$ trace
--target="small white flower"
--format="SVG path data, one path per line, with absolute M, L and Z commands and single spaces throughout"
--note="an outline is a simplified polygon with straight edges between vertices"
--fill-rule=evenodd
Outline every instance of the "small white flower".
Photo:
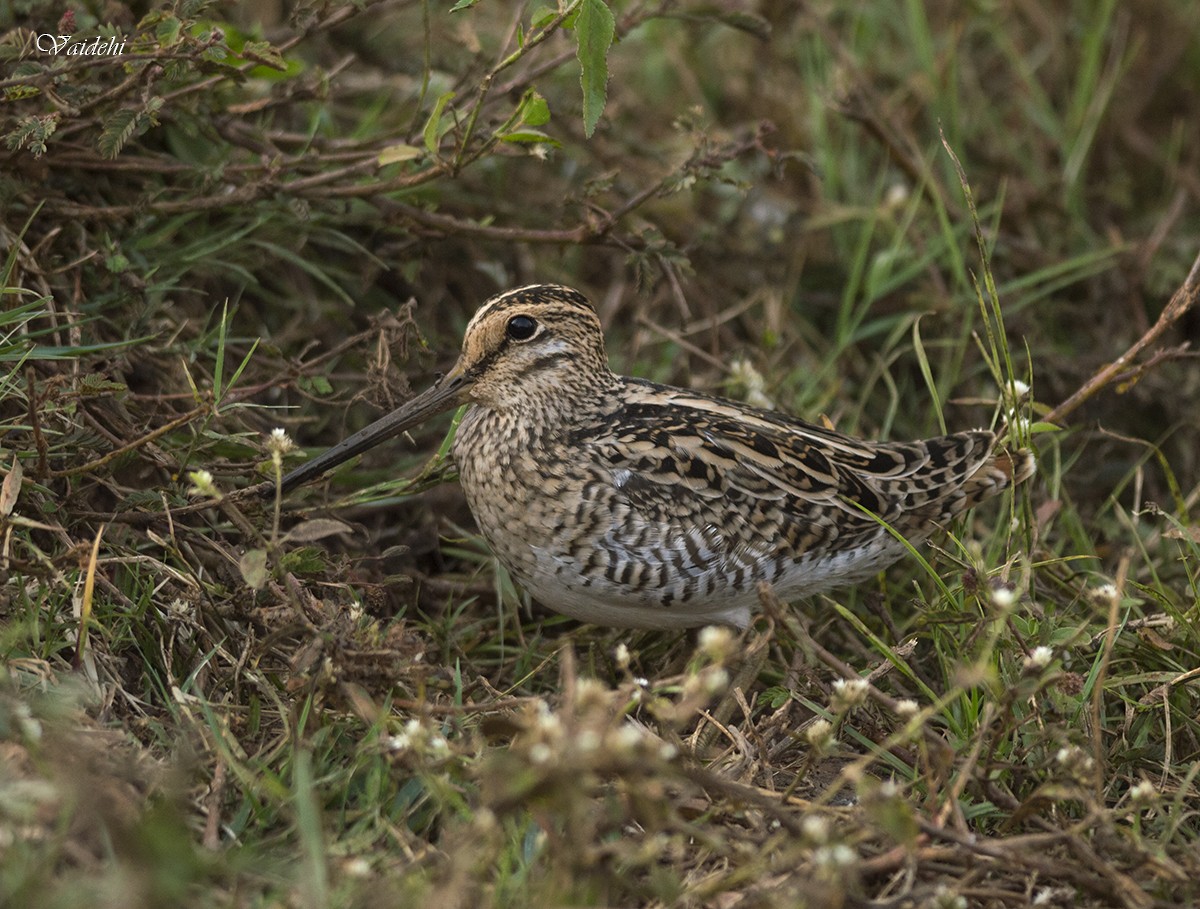
M 535 743 L 529 750 L 529 757 L 531 762 L 536 765 L 543 765 L 549 762 L 553 754 L 552 749 L 544 743 Z
M 1154 784 L 1147 780 L 1143 780 L 1130 789 L 1129 793 L 1130 799 L 1135 803 L 1148 803 L 1156 801 L 1158 796 L 1158 792 Z
M 23 703 L 17 703 L 15 713 L 17 723 L 23 735 L 31 741 L 39 741 L 42 737 L 42 725 L 38 719 L 34 717 L 28 705 Z
M 294 442 L 283 428 L 274 428 L 269 436 L 267 443 L 267 448 L 270 453 L 282 455 L 294 450 L 296 446 Z
M 1024 659 L 1024 670 L 1031 672 L 1038 671 L 1047 667 L 1050 663 L 1054 656 L 1052 648 L 1045 646 L 1039 646 L 1034 648 L 1032 652 Z
M 905 719 L 909 719 L 917 715 L 920 711 L 920 706 L 917 701 L 910 699 L 902 699 L 896 702 L 895 709 L 898 716 Z
M 807 815 L 801 822 L 802 833 L 807 840 L 815 844 L 823 844 L 827 842 L 829 837 L 829 823 L 823 815 Z
M 1066 774 L 1078 782 L 1086 782 L 1091 775 L 1095 765 L 1094 759 L 1081 748 L 1073 744 L 1060 748 L 1056 754 L 1055 759 Z
M 535 728 L 543 737 L 559 737 L 562 732 L 562 723 L 559 717 L 551 712 L 546 702 L 539 702 L 538 711 L 535 721 Z
M 750 361 L 744 358 L 737 358 L 730 363 L 730 376 L 732 381 L 745 389 L 745 401 L 752 406 L 771 410 L 776 409 L 772 400 L 765 392 L 766 383 L 763 376 Z
M 700 650 L 711 662 L 718 662 L 729 656 L 732 650 L 734 638 L 733 633 L 725 626 L 706 626 L 700 631 L 698 641 Z
M 1012 379 L 1010 388 L 1013 398 L 1018 401 L 1022 400 L 1030 393 L 1030 386 L 1026 383 L 1018 379 Z
M 865 703 L 868 695 L 868 684 L 866 680 L 861 678 L 835 680 L 833 684 L 830 705 L 835 713 L 842 714 Z
M 703 684 L 705 692 L 710 696 L 714 696 L 723 692 L 729 684 L 729 673 L 722 667 L 715 667 L 704 673 L 703 678 Z
M 476 829 L 485 832 L 489 832 L 495 830 L 499 827 L 499 822 L 495 814 L 490 808 L 485 807 L 481 807 L 474 810 L 474 825 Z M 539 831 L 543 837 L 545 832 Z
M 444 757 L 450 753 L 450 744 L 443 734 L 425 726 L 420 719 L 408 719 L 400 733 L 381 736 L 380 743 L 386 750 L 394 752 L 410 752 L 431 757 Z
M 1009 424 L 1012 437 L 1017 439 L 1029 437 L 1033 431 L 1034 421 L 1025 416 L 1015 416 L 1010 419 Z
M 821 718 L 812 722 L 805 732 L 805 737 L 810 746 L 819 753 L 827 750 L 834 744 L 833 727 L 829 721 Z
M 189 491 L 190 495 L 208 497 L 219 497 L 220 493 L 215 487 L 213 475 L 208 470 L 189 471 L 188 478 L 191 484 Z
M 968 904 L 966 898 L 945 885 L 941 884 L 937 888 L 928 904 L 933 909 L 967 909 Z
M 1002 584 L 993 588 L 990 593 L 990 599 L 995 606 L 1001 609 L 1005 609 L 1009 608 L 1015 604 L 1017 600 L 1017 595 L 1016 591 L 1006 585 Z
M 576 686 L 576 702 L 581 708 L 598 707 L 604 705 L 607 700 L 607 688 L 597 679 L 584 677 L 578 680 Z
M 1120 593 L 1115 584 L 1107 583 L 1090 589 L 1087 592 L 1088 596 L 1095 602 L 1101 605 L 1110 607 L 1120 600 Z
M 628 648 L 625 643 L 619 643 L 614 650 L 614 657 L 617 664 L 620 669 L 625 670 L 629 668 L 631 656 Z
M 615 731 L 613 738 L 613 744 L 619 751 L 632 751 L 639 746 L 645 736 L 641 728 L 631 723 L 627 723 Z
M 890 185 L 886 191 L 883 202 L 885 208 L 890 209 L 896 209 L 902 207 L 908 200 L 911 194 L 908 185 L 902 182 L 895 182 Z
M 814 852 L 814 861 L 819 867 L 830 869 L 844 867 L 854 864 L 858 858 L 857 853 L 850 847 L 841 843 L 822 846 Z

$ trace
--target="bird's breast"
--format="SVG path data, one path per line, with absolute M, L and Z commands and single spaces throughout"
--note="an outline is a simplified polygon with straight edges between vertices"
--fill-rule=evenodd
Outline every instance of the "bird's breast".
M 469 411 L 460 424 L 453 448 L 464 493 L 481 532 L 496 556 L 526 589 L 548 607 L 589 622 L 638 627 L 687 627 L 708 622 L 746 623 L 755 594 L 749 580 L 757 554 L 737 544 L 719 524 L 719 505 L 683 489 L 663 488 L 651 497 L 628 468 L 612 468 L 581 451 L 577 434 L 536 431 L 500 414 L 477 407 Z M 730 590 L 731 581 L 744 582 L 741 591 Z

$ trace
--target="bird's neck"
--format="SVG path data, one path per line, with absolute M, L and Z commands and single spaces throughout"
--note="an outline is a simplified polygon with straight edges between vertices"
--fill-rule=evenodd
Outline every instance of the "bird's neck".
M 593 424 L 620 406 L 622 383 L 619 377 L 606 370 L 575 375 L 561 383 L 531 386 L 512 390 L 499 399 L 479 401 L 471 408 L 459 429 L 460 435 L 486 434 L 502 444 L 520 448 L 537 448 L 560 440 L 581 426 Z

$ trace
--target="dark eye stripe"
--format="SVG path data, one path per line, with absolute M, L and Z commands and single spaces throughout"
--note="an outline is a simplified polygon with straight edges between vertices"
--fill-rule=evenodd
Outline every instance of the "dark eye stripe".
M 569 361 L 570 355 L 565 352 L 556 352 L 539 357 L 532 365 L 532 369 L 543 369 Z

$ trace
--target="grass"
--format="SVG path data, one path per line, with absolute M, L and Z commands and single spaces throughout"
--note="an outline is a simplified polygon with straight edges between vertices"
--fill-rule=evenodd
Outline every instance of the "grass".
M 727 6 L 617 2 L 607 103 L 594 135 L 586 138 L 575 35 L 529 8 L 373 2 L 294 9 L 291 20 L 249 24 L 245 12 L 185 1 L 148 14 L 140 5 L 74 8 L 76 34 L 130 34 L 128 59 L 53 58 L 29 49 L 29 34 L 63 31 L 61 4 L 34 1 L 0 13 L 0 132 L 6 140 L 0 183 L 0 470 L 0 904 L 143 906 L 1178 906 L 1196 902 L 1200 550 L 1194 517 L 1200 493 L 1194 296 L 1179 295 L 1197 253 L 1200 14 L 1186 0 L 1083 4 Z M 762 615 L 747 635 L 625 632 L 578 625 L 527 601 L 476 535 L 447 460 L 445 419 L 371 453 L 316 492 L 255 506 L 233 493 L 297 462 L 274 427 L 316 451 L 405 399 L 451 362 L 473 307 L 495 291 L 538 279 L 578 285 L 599 305 L 619 371 L 736 394 L 763 394 L 779 407 L 865 435 L 895 439 L 1005 422 L 1037 448 L 1040 474 L 1013 496 L 986 506 L 871 583 L 791 605 L 764 594 Z

